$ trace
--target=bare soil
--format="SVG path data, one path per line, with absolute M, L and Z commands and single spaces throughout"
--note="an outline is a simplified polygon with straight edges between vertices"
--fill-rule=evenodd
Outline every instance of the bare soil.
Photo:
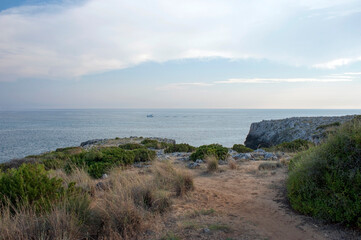
M 185 197 L 175 200 L 172 210 L 163 216 L 162 224 L 157 224 L 157 227 L 145 234 L 145 239 L 249 239 L 287 239 L 291 240 L 324 239 L 361 239 L 361 234 L 337 225 L 325 224 L 310 217 L 301 215 L 293 211 L 288 205 L 285 188 L 285 183 L 287 175 L 287 167 L 281 167 L 274 170 L 258 170 L 258 166 L 264 161 L 249 161 L 247 162 L 238 162 L 238 169 L 232 170 L 225 166 L 221 166 L 220 171 L 216 173 L 208 174 L 204 166 L 193 171 L 195 179 L 195 191 Z

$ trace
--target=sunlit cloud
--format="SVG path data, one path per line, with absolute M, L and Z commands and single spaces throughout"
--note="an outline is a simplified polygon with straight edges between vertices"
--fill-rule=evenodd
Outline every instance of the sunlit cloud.
M 318 68 L 330 69 L 334 69 L 341 66 L 347 65 L 354 62 L 361 61 L 361 57 L 356 57 L 358 58 L 342 58 L 333 60 L 328 62 L 316 64 L 313 65 L 313 67 Z

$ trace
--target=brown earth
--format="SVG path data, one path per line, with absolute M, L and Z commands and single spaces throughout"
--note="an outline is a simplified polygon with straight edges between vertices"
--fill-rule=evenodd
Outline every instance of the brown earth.
M 327 225 L 308 217 L 296 213 L 288 206 L 285 190 L 285 182 L 287 175 L 287 168 L 283 167 L 272 170 L 257 170 L 262 161 L 249 161 L 238 163 L 238 169 L 232 170 L 226 166 L 222 166 L 219 172 L 210 174 L 206 172 L 205 166 L 193 171 L 195 179 L 195 191 L 183 198 L 175 200 L 172 210 L 163 216 L 162 223 L 144 235 L 146 239 L 189 239 L 286 239 L 292 240 L 323 239 L 361 239 L 360 233 L 347 230 L 341 226 Z

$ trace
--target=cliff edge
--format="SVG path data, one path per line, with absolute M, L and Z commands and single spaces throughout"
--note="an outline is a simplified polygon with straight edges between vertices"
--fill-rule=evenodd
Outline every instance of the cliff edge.
M 340 125 L 345 122 L 353 119 L 356 115 L 346 115 L 348 116 L 332 117 L 295 117 L 278 120 L 264 120 L 260 122 L 252 123 L 244 145 L 253 149 L 265 147 L 270 147 L 285 142 L 290 142 L 299 139 L 308 140 L 318 145 L 326 135 L 325 133 L 331 128 Z

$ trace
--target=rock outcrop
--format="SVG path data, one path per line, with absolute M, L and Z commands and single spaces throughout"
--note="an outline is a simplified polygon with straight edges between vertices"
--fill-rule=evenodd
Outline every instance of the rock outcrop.
M 352 119 L 357 115 L 346 115 L 348 116 L 332 117 L 296 117 L 278 120 L 263 120 L 263 121 L 251 124 L 250 130 L 245 142 L 245 146 L 254 149 L 265 147 L 270 147 L 285 142 L 290 142 L 299 139 L 308 140 L 318 145 L 326 135 L 325 132 L 332 128 Z

